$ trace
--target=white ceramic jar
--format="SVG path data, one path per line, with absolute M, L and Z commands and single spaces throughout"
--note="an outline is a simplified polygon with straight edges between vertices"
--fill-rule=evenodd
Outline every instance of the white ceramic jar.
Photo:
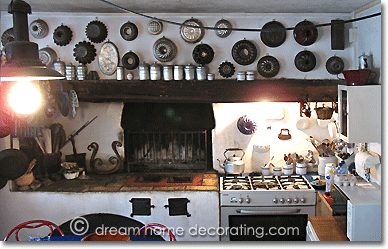
M 296 174 L 300 175 L 304 175 L 307 174 L 307 167 L 305 163 L 297 163 L 296 166 Z
M 276 166 L 273 168 L 273 174 L 276 176 L 281 176 L 282 174 L 282 167 Z
M 284 175 L 292 175 L 294 172 L 294 168 L 292 164 L 285 164 L 283 167 Z
M 336 166 L 336 161 L 337 161 L 335 156 L 330 156 L 328 157 L 318 157 L 318 174 L 322 176 L 325 176 L 325 170 L 326 164 L 330 163 L 334 163 Z
M 262 171 L 262 175 L 265 176 L 269 176 L 270 174 L 270 167 L 265 167 L 263 166 L 261 167 Z

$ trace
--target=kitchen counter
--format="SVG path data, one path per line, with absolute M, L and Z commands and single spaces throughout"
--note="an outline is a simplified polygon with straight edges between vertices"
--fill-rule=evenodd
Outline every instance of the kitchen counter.
M 177 183 L 164 185 L 151 184 L 133 185 L 129 184 L 130 180 L 135 175 L 131 173 L 118 173 L 107 175 L 88 174 L 89 179 L 77 179 L 69 180 L 63 179 L 58 181 L 54 181 L 49 184 L 42 183 L 40 187 L 34 190 L 30 189 L 25 191 L 20 191 L 15 184 L 11 187 L 12 191 L 17 192 L 109 192 L 142 191 L 219 191 L 219 178 L 216 173 L 210 172 L 212 173 L 203 173 L 201 182 L 197 185 L 181 184 Z

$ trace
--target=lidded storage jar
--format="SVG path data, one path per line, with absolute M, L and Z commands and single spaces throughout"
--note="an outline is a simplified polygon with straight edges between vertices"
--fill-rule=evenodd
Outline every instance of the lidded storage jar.
M 139 66 L 139 79 L 142 80 L 149 80 L 150 78 L 150 65 L 148 63 L 144 62 L 142 62 Z
M 153 80 L 161 80 L 162 74 L 161 69 L 161 65 L 159 63 L 155 62 L 151 65 L 150 70 L 150 79 Z
M 174 68 L 174 80 L 183 80 L 185 76 L 184 71 L 184 66 L 182 65 L 175 65 Z
M 193 80 L 195 79 L 195 75 L 196 67 L 194 65 L 190 64 L 188 64 L 185 68 L 185 79 L 188 80 Z

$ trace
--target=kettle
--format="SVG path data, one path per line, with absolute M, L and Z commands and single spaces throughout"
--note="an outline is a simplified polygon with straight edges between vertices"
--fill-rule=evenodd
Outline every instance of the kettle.
M 225 173 L 228 174 L 239 174 L 243 173 L 245 164 L 243 160 L 242 160 L 245 154 L 245 153 L 242 149 L 238 148 L 229 148 L 225 150 L 224 155 L 226 159 L 225 159 L 223 164 L 222 164 L 220 159 L 216 159 L 219 161 L 219 166 L 224 169 Z M 241 151 L 242 153 L 242 155 L 240 157 L 233 154 L 233 156 L 229 157 L 227 157 L 227 153 L 231 151 Z
M 372 67 L 372 56 L 370 55 L 366 55 L 364 52 L 362 55 L 358 57 L 359 59 L 359 69 L 370 69 L 371 71 Z

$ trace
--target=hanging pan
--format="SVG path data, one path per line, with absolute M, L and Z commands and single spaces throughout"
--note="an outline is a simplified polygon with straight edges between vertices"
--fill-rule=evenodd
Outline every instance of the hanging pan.
M 305 20 L 301 22 L 296 25 L 294 30 L 293 33 L 295 41 L 301 45 L 306 46 L 308 46 L 314 43 L 317 39 L 318 35 L 318 31 L 316 27 L 315 28 L 313 23 Z
M 264 44 L 269 47 L 277 47 L 283 44 L 286 39 L 286 31 L 284 26 L 279 22 L 275 21 L 272 21 L 265 24 L 262 29 L 263 30 L 260 34 L 261 39 Z
M 24 174 L 25 174 L 28 169 L 29 165 L 29 160 L 26 154 L 23 152 L 19 150 L 15 149 L 7 149 L 0 152 L 0 178 L 11 180 L 18 178 Z

